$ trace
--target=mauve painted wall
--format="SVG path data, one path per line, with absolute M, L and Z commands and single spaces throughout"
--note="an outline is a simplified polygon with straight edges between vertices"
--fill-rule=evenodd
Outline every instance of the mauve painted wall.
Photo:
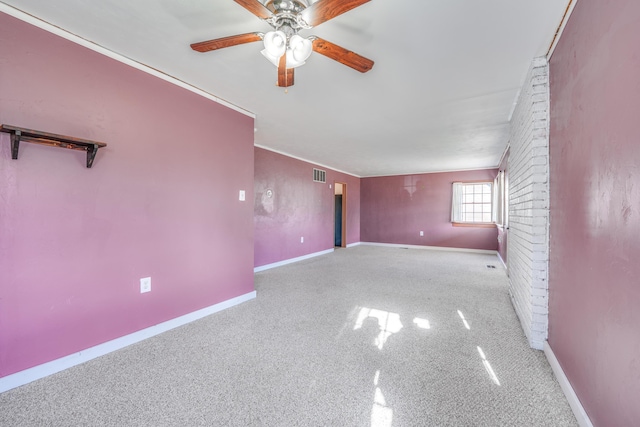
M 448 247 L 459 248 L 497 250 L 497 228 L 452 227 L 451 220 L 452 183 L 458 181 L 474 181 L 483 180 L 492 181 L 498 173 L 497 169 L 484 170 L 422 174 L 365 178 L 361 179 L 361 241 L 368 242 Z M 421 230 L 425 232 L 423 238 L 418 234 Z
M 99 150 L 92 169 L 86 169 L 83 152 L 22 143 L 18 160 L 11 160 L 9 135 L 1 133 L 0 142 L 0 377 L 52 360 L 193 311 L 253 291 L 253 119 L 39 29 L 0 12 L 0 123 L 108 142 L 108 147 Z M 152 292 L 139 293 L 139 278 L 152 277 Z M 238 189 L 246 189 L 248 202 L 238 202 Z
M 347 183 L 347 244 L 360 242 L 360 182 L 359 178 L 256 147 L 255 152 L 255 174 L 254 183 L 255 205 L 254 219 L 255 225 L 255 242 L 254 265 L 258 267 L 334 248 L 334 182 Z M 313 182 L 313 167 L 326 170 L 326 183 Z M 269 198 L 266 193 L 269 188 L 274 194 Z M 304 236 L 304 243 L 299 242 Z
M 590 418 L 596 426 L 640 426 L 640 59 L 640 3 L 636 0 L 619 0 L 611 1 L 581 0 L 577 4 L 550 62 L 551 94 L 550 165 L 550 207 L 549 343 Z

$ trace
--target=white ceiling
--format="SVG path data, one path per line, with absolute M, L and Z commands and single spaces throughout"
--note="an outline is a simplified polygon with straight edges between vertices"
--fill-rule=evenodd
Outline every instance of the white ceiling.
M 255 144 L 359 176 L 371 176 L 496 167 L 508 141 L 508 119 L 532 58 L 546 54 L 570 0 L 374 0 L 301 34 L 316 35 L 375 61 L 372 71 L 362 74 L 316 53 L 295 74 L 295 84 L 287 92 L 275 86 L 278 70 L 259 53 L 263 46 L 258 42 L 200 54 L 190 49 L 190 43 L 253 31 L 267 32 L 272 28 L 232 0 L 1 0 L 8 5 L 188 83 L 251 112 L 256 115 Z

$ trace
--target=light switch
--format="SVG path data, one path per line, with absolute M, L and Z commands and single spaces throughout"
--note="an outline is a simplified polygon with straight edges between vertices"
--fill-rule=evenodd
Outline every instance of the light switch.
M 245 192 L 244 190 L 240 190 L 239 193 L 239 200 L 241 201 L 245 201 Z

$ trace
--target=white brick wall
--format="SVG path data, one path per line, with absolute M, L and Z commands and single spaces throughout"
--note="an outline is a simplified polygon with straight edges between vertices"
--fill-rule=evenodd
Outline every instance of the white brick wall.
M 547 336 L 548 318 L 548 261 L 549 205 L 549 112 L 548 64 L 545 58 L 535 58 L 521 91 L 511 122 L 510 139 L 510 153 L 508 161 L 509 179 L 509 226 L 507 256 L 510 280 L 510 293 L 512 301 L 530 345 L 534 348 L 542 349 Z

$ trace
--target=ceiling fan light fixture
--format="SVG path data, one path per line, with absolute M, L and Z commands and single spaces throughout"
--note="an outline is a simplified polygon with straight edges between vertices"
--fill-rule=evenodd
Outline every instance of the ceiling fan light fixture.
M 284 54 L 286 50 L 287 46 L 287 37 L 285 33 L 281 31 L 270 31 L 265 34 L 263 40 L 264 46 L 266 51 L 273 57 L 278 58 Z
M 287 50 L 287 68 L 294 68 L 303 65 L 312 53 L 312 42 L 308 39 L 306 39 L 296 34 L 291 37 L 289 41 L 289 46 Z
M 291 49 L 287 49 L 286 56 L 286 67 L 287 69 L 296 68 L 305 64 L 305 61 L 300 61 L 295 59 L 294 56 L 293 52 Z
M 270 54 L 267 49 L 263 49 L 262 51 L 261 49 L 261 54 L 275 66 L 278 67 L 279 59 L 279 57 L 276 57 Z
M 312 28 L 366 3 L 371 0 L 233 0 L 238 4 L 271 26 L 274 30 L 265 34 L 261 32 L 252 32 L 214 39 L 191 44 L 191 48 L 198 52 L 206 52 L 262 40 L 264 48 L 260 53 L 278 69 L 278 81 L 277 86 L 286 87 L 293 85 L 294 68 L 304 65 L 313 51 L 354 69 L 362 73 L 369 71 L 373 66 L 374 62 L 353 52 L 315 36 L 304 38 L 298 35 L 299 31 Z

